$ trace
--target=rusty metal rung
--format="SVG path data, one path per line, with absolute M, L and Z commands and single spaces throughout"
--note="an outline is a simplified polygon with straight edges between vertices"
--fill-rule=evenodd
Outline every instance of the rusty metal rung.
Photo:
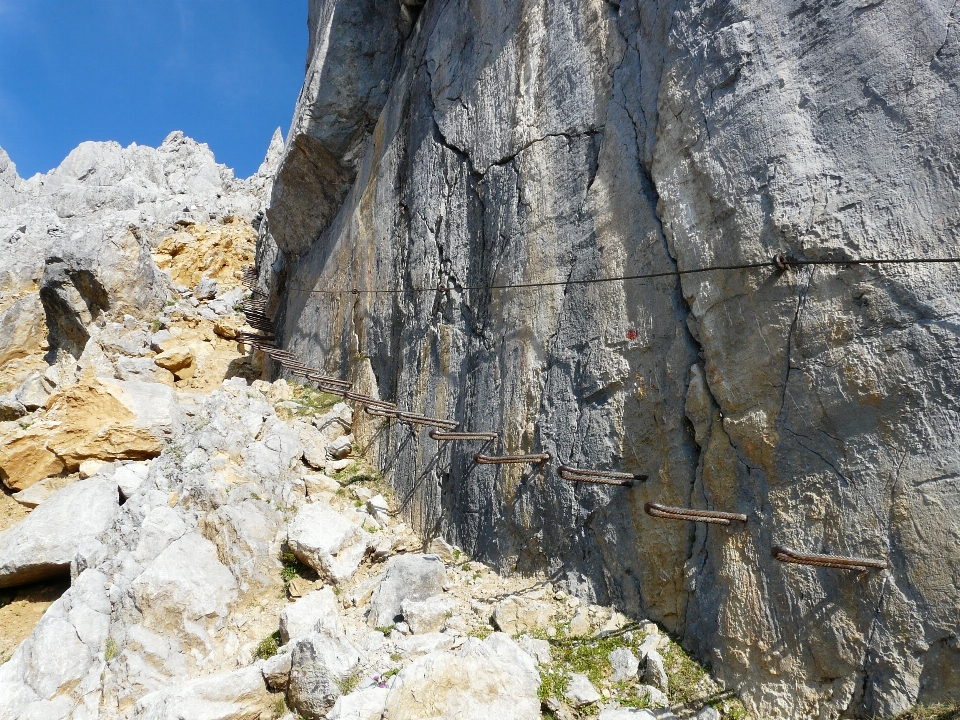
M 439 441 L 493 441 L 498 438 L 498 434 L 491 432 L 444 432 L 437 430 L 431 430 L 428 434 L 430 438 Z
M 614 485 L 615 486 L 631 487 L 637 482 L 644 482 L 648 476 L 619 472 L 594 470 L 577 468 L 561 464 L 558 469 L 558 474 L 562 479 L 575 482 Z
M 330 385 L 340 387 L 346 390 L 351 387 L 351 383 L 333 378 L 320 375 L 308 369 L 293 367 L 288 367 L 289 372 L 295 376 L 304 378 L 308 380 L 319 384 Z
M 551 460 L 551 456 L 546 453 L 521 455 L 490 456 L 478 453 L 474 455 L 474 461 L 479 464 L 522 464 L 526 463 L 535 464 L 542 464 Z
M 641 482 L 645 480 L 647 476 L 640 476 L 637 480 L 617 479 L 613 479 L 591 475 L 584 475 L 566 471 L 558 473 L 561 479 L 571 482 L 616 486 L 629 488 L 634 486 L 638 481 Z
M 397 409 L 391 409 L 373 405 L 365 404 L 363 407 L 365 413 L 370 415 L 379 417 L 396 418 L 401 414 Z
M 648 515 L 659 518 L 683 520 L 693 522 L 701 522 L 729 526 L 732 521 L 747 522 L 747 516 L 743 514 L 717 511 L 709 511 L 667 506 L 656 503 L 646 503 L 644 508 Z
M 841 569 L 865 571 L 871 569 L 884 569 L 889 566 L 885 560 L 879 559 L 856 557 L 846 557 L 822 554 L 804 553 L 782 546 L 774 546 L 771 550 L 772 557 L 780 562 Z
M 397 406 L 393 403 L 379 400 L 375 398 L 358 393 L 350 392 L 345 392 L 343 396 L 347 399 L 366 405 L 374 406 L 391 410 L 397 410 Z
M 450 421 L 433 418 L 421 414 L 401 412 L 397 417 L 400 421 L 415 425 L 431 426 L 442 429 L 454 429 L 460 424 L 455 421 Z

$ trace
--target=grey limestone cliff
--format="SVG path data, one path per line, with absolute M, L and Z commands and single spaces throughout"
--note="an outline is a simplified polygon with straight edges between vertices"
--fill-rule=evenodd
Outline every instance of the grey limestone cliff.
M 957 256 L 960 198 L 960 11 L 952 0 L 909 4 L 885 0 L 609 0 L 430 0 L 423 6 L 365 0 L 311 0 L 309 67 L 259 243 L 260 275 L 270 286 L 284 346 L 304 360 L 351 378 L 409 410 L 458 420 L 464 429 L 497 431 L 502 441 L 488 452 L 548 452 L 554 461 L 544 466 L 476 466 L 477 444 L 434 442 L 419 428 L 368 419 L 366 433 L 409 515 L 425 535 L 440 533 L 508 570 L 549 573 L 580 595 L 664 622 L 763 718 L 889 717 L 914 703 L 960 698 L 960 478 L 957 265 L 827 265 L 674 275 L 673 271 L 769 261 L 776 254 L 815 260 Z M 774 544 L 806 551 L 883 558 L 889 568 L 869 573 L 784 565 L 770 556 Z M 745 513 L 749 522 L 725 528 L 656 519 L 643 513 L 649 502 Z M 557 477 L 557 463 L 646 474 L 649 480 L 631 489 L 573 485 Z M 655 279 L 584 284 L 560 282 L 663 272 Z M 559 283 L 504 290 L 494 285 Z

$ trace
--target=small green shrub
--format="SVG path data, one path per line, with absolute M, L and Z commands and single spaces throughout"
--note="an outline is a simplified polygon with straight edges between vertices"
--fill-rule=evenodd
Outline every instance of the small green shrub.
M 116 657 L 119 653 L 119 648 L 114 638 L 108 636 L 105 646 L 105 651 L 104 656 L 106 661 L 108 662 Z
M 279 630 L 262 640 L 258 645 L 254 653 L 254 657 L 258 659 L 267 659 L 276 655 L 280 645 L 281 639 Z

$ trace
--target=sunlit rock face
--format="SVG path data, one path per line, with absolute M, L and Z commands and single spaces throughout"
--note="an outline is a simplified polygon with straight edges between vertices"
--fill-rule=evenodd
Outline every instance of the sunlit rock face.
M 392 3 L 313 1 L 308 72 L 260 241 L 261 275 L 271 286 L 284 346 L 306 361 L 350 378 L 409 410 L 458 420 L 464 429 L 497 431 L 501 440 L 485 452 L 548 452 L 551 464 L 476 466 L 476 443 L 435 443 L 423 429 L 366 418 L 366 431 L 414 523 L 426 534 L 441 532 L 474 554 L 520 572 L 546 572 L 580 594 L 666 623 L 763 717 L 889 716 L 915 703 L 955 697 L 960 693 L 960 548 L 957 265 L 830 265 L 669 275 L 674 270 L 766 262 L 777 254 L 810 259 L 958 256 L 960 47 L 953 3 L 760 1 L 756 2 L 428 2 L 421 10 Z M 888 570 L 860 572 L 783 565 L 771 557 L 771 546 L 887 559 Z M 654 519 L 642 511 L 647 501 L 746 513 L 749 522 L 727 528 Z M 559 464 L 646 474 L 649 480 L 632 489 L 571 485 L 556 475 Z M 656 279 L 489 290 L 490 286 L 661 273 Z

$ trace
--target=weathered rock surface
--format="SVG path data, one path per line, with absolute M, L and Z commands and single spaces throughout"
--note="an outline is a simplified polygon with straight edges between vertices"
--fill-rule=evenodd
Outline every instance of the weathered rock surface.
M 333 633 L 342 633 L 343 629 L 338 616 L 338 605 L 336 597 L 331 589 L 326 588 L 309 593 L 290 605 L 284 608 L 280 615 L 279 626 L 282 642 L 286 645 L 290 640 L 318 631 L 327 630 Z
M 334 706 L 326 716 L 327 720 L 381 720 L 386 703 L 386 699 L 389 692 L 386 688 L 373 687 L 354 692 L 339 698 Z
M 931 702 L 956 694 L 959 533 L 956 274 L 954 265 L 827 266 L 669 275 L 707 266 L 767 262 L 778 253 L 815 260 L 957 255 L 955 157 L 960 147 L 958 17 L 952 3 L 777 2 L 503 2 L 482 13 L 469 3 L 426 4 L 410 32 L 392 8 L 312 2 L 310 65 L 261 241 L 261 275 L 279 288 L 361 288 L 397 290 L 333 304 L 326 295 L 278 291 L 284 345 L 306 363 L 341 373 L 347 358 L 364 357 L 349 372 L 369 390 L 412 411 L 458 419 L 466 429 L 498 431 L 508 452 L 547 451 L 559 463 L 643 473 L 657 480 L 629 490 L 572 486 L 545 468 L 473 466 L 471 447 L 413 441 L 403 423 L 370 423 L 360 442 L 373 441 L 417 528 L 443 532 L 466 551 L 507 568 L 561 576 L 576 594 L 663 622 L 728 682 L 743 689 L 759 717 L 891 716 L 918 701 Z M 801 550 L 886 558 L 890 570 L 863 574 L 783 566 L 769 555 L 778 542 Z M 746 527 L 696 529 L 645 515 L 646 501 L 748 513 Z M 645 281 L 486 291 L 463 287 L 599 278 L 665 272 Z
M 347 580 L 357 569 L 370 544 L 368 533 L 352 523 L 322 500 L 303 506 L 288 529 L 288 544 L 297 557 L 322 576 L 328 577 L 337 583 Z
M 572 673 L 569 678 L 566 692 L 566 696 L 570 701 L 573 706 L 578 708 L 593 704 L 600 700 L 601 696 L 587 676 L 580 673 Z
M 550 604 L 537 599 L 513 596 L 500 601 L 494 610 L 492 618 L 496 627 L 503 632 L 512 635 L 534 628 L 543 628 L 550 624 L 554 611 Z
M 402 619 L 402 606 L 405 601 L 423 601 L 442 593 L 446 575 L 444 565 L 436 556 L 426 555 L 402 555 L 391 560 L 383 577 L 373 594 L 368 622 L 373 627 L 387 627 Z
M 456 652 L 443 651 L 429 654 L 415 661 L 402 670 L 387 699 L 386 708 L 391 720 L 426 720 L 431 719 L 456 720 L 486 720 L 490 718 L 506 720 L 540 720 L 540 702 L 537 695 L 540 680 L 532 660 L 505 634 L 495 633 L 483 641 L 471 640 Z
M 272 714 L 274 699 L 266 689 L 260 672 L 255 666 L 233 672 L 208 676 L 183 683 L 180 687 L 158 691 L 145 696 L 137 703 L 132 717 L 138 720 L 256 720 Z
M 119 506 L 119 498 L 116 486 L 111 480 L 98 478 L 74 483 L 54 494 L 21 522 L 0 534 L 0 587 L 26 584 L 58 575 L 66 574 L 75 553 L 81 543 L 96 536 L 105 529 L 116 514 Z
M 359 654 L 342 635 L 324 631 L 311 634 L 297 641 L 292 647 L 292 663 L 287 695 L 289 705 L 307 718 L 321 718 L 331 709 L 341 694 L 340 686 L 353 672 L 360 660 Z
M 96 717 L 101 694 L 101 676 L 104 667 L 103 652 L 108 640 L 111 606 L 106 585 L 108 577 L 98 571 L 88 570 L 78 577 L 71 588 L 47 610 L 29 638 L 22 643 L 11 658 L 0 666 L 0 717 L 16 719 L 69 717 L 75 707 L 79 716 Z
M 21 357 L 25 357 L 40 351 L 42 342 L 46 336 L 45 315 L 37 293 L 28 293 L 0 313 L 0 366 Z
M 412 632 L 416 634 L 430 633 L 442 630 L 446 620 L 453 615 L 455 604 L 448 598 L 441 596 L 434 596 L 421 601 L 406 599 L 401 603 L 401 614 Z

